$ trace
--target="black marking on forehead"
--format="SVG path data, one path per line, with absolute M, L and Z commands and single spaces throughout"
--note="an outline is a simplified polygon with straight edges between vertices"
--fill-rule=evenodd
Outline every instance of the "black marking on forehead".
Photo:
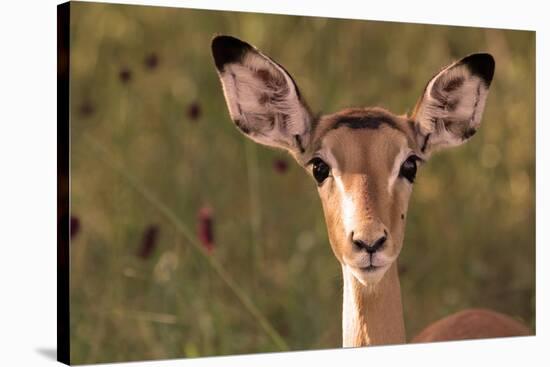
M 387 124 L 390 128 L 398 129 L 396 121 L 390 116 L 385 114 L 377 113 L 375 114 L 368 114 L 361 116 L 344 116 L 339 118 L 334 125 L 333 128 L 334 129 L 344 126 L 348 127 L 352 129 L 377 129 L 383 124 Z

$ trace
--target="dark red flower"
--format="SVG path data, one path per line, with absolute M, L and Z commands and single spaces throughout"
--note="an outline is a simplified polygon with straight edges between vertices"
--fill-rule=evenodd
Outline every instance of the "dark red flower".
M 125 67 L 119 71 L 119 77 L 122 83 L 126 83 L 130 82 L 132 78 L 132 74 L 131 70 Z
M 143 259 L 147 259 L 151 256 L 157 245 L 157 241 L 159 232 L 158 226 L 154 225 L 149 225 L 143 233 L 141 243 L 138 249 L 137 256 Z
M 156 53 L 153 52 L 146 56 L 145 60 L 144 58 L 144 63 L 145 67 L 149 70 L 153 70 L 158 66 L 159 60 L 159 59 Z
M 274 170 L 278 173 L 283 174 L 288 170 L 288 162 L 284 159 L 280 158 L 274 160 L 273 165 Z
M 78 109 L 79 113 L 82 117 L 88 117 L 94 114 L 95 110 L 94 106 L 93 105 L 90 101 L 84 101 L 79 107 Z
M 197 227 L 198 237 L 201 244 L 205 247 L 208 252 L 211 252 L 214 248 L 213 220 L 213 216 L 212 209 L 208 207 L 204 207 L 199 210 L 198 215 L 198 223 Z
M 75 216 L 71 216 L 70 219 L 70 236 L 71 240 L 79 233 L 80 229 L 80 222 L 79 218 Z
M 189 118 L 190 119 L 194 121 L 199 119 L 201 115 L 201 108 L 198 102 L 194 102 L 190 104 L 187 110 L 187 114 Z

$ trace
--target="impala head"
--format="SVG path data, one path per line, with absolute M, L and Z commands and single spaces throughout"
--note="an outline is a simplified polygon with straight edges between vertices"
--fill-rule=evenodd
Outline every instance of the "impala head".
M 258 143 L 287 150 L 315 181 L 321 199 L 331 245 L 336 258 L 364 285 L 375 285 L 398 256 L 402 247 L 407 208 L 418 165 L 426 161 L 434 151 L 466 142 L 478 129 L 494 70 L 494 59 L 488 54 L 470 55 L 444 68 L 430 80 L 410 116 L 398 116 L 380 108 L 354 108 L 315 118 L 311 113 L 295 82 L 284 68 L 249 44 L 228 36 L 217 36 L 212 43 L 212 51 L 231 118 L 242 133 Z

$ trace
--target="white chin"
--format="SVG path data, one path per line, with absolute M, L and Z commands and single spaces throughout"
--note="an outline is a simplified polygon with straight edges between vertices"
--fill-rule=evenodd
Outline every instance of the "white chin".
M 381 280 L 383 276 L 386 272 L 389 267 L 389 263 L 385 265 L 372 268 L 362 268 L 349 267 L 353 275 L 359 282 L 365 286 L 371 286 L 377 284 Z

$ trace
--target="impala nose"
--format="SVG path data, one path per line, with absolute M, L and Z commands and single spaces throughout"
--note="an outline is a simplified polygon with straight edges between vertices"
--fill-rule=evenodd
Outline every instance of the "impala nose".
M 352 241 L 355 248 L 359 250 L 365 250 L 367 253 L 372 254 L 383 248 L 387 238 L 387 232 L 384 230 L 384 234 L 376 240 L 369 242 L 358 238 L 354 238 L 352 232 Z

